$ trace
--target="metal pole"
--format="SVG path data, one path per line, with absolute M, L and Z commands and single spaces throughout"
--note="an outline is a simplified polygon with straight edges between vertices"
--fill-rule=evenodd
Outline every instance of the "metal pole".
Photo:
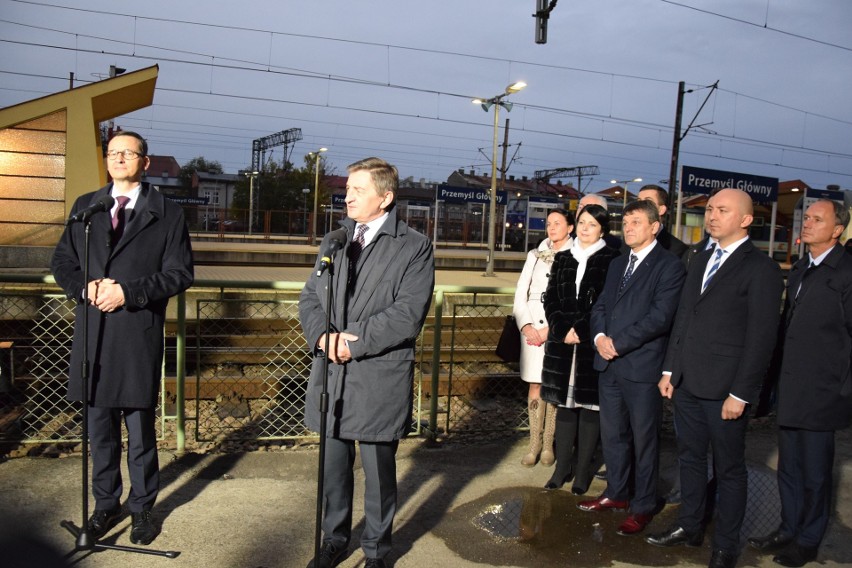
M 317 151 L 315 158 L 315 184 L 312 226 L 312 232 L 310 244 L 315 244 L 317 240 L 317 222 L 318 200 L 319 167 L 320 154 Z
M 502 157 L 501 168 L 501 179 L 500 188 L 505 194 L 505 181 L 507 170 L 507 154 L 509 138 L 509 130 L 510 118 L 505 119 L 504 137 Z M 506 230 L 505 225 L 506 213 L 506 209 L 508 205 L 508 195 L 503 208 L 502 238 L 501 251 L 505 251 L 505 242 Z
M 496 211 L 497 167 L 497 158 L 499 119 L 499 112 L 500 100 L 498 97 L 494 102 L 493 149 L 492 154 L 491 183 L 489 209 L 488 251 L 486 270 L 484 276 L 491 277 L 495 276 L 494 271 L 494 260 L 496 235 L 495 234 Z
M 669 180 L 669 188 L 670 192 L 677 191 L 678 199 L 678 210 L 675 218 L 674 233 L 677 237 L 679 233 L 681 217 L 680 204 L 681 200 L 680 185 L 678 181 L 677 171 L 679 159 L 679 148 L 681 140 L 681 132 L 683 105 L 685 90 L 685 82 L 681 81 L 678 85 L 678 93 L 676 107 L 676 114 L 673 137 L 672 151 Z M 671 201 L 672 196 L 668 197 Z
M 253 184 L 255 175 L 252 173 L 250 176 L 250 196 L 249 209 L 248 230 L 248 234 L 251 235 L 253 226 L 253 217 L 254 191 Z

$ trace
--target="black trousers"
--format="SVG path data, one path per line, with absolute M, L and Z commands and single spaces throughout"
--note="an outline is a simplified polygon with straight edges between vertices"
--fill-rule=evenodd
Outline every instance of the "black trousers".
M 811 431 L 781 427 L 779 431 L 779 453 L 777 477 L 782 506 L 780 533 L 794 537 L 797 543 L 805 547 L 818 547 L 823 539 L 830 517 L 832 493 L 832 473 L 834 458 L 835 440 L 834 431 Z
M 365 512 L 365 527 L 361 537 L 361 547 L 367 558 L 382 558 L 390 551 L 392 543 L 392 527 L 397 505 L 396 455 L 398 441 L 388 442 L 358 442 L 365 480 L 364 508 Z M 356 454 L 355 441 L 332 438 L 326 438 L 326 449 L 323 492 L 324 512 L 322 524 L 323 540 L 332 542 L 337 546 L 348 546 L 351 535 L 354 486 L 354 475 L 353 468 Z
M 740 550 L 739 537 L 745 513 L 748 476 L 745 460 L 745 438 L 748 421 L 748 409 L 738 420 L 723 420 L 720 415 L 724 400 L 698 399 L 682 388 L 677 388 L 673 397 L 677 427 L 677 442 L 681 481 L 681 502 L 678 519 L 680 526 L 691 534 L 703 530 L 706 504 L 708 467 L 707 452 L 712 447 L 712 451 L 717 487 L 717 498 L 715 528 L 712 547 L 737 555 Z
M 92 490 L 96 509 L 111 509 L 120 505 L 123 488 L 120 466 L 121 450 L 121 418 L 123 414 L 128 434 L 127 464 L 131 485 L 127 506 L 132 513 L 151 509 L 157 497 L 159 488 L 159 470 L 155 424 L 155 409 L 122 409 L 90 406 L 88 410 L 88 423 L 92 462 Z

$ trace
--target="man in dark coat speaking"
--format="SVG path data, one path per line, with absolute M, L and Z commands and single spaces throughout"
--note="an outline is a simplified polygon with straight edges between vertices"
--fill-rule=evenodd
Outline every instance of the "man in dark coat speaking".
M 431 241 L 398 219 L 394 204 L 398 186 L 398 169 L 379 158 L 368 158 L 350 165 L 346 189 L 347 218 L 340 223 L 345 230 L 345 246 L 333 255 L 333 269 L 320 273 L 321 259 L 302 291 L 299 308 L 303 333 L 314 357 L 308 389 L 305 415 L 308 428 L 319 432 L 323 357 L 329 359 L 327 429 L 324 484 L 323 544 L 315 568 L 335 567 L 346 555 L 351 532 L 355 441 L 359 447 L 365 478 L 365 527 L 360 541 L 369 568 L 385 567 L 384 559 L 391 547 L 392 524 L 396 509 L 396 452 L 399 440 L 411 429 L 415 342 L 425 319 L 434 288 L 434 262 Z M 327 310 L 330 314 L 329 350 L 326 354 L 325 322 Z M 326 252 L 334 235 L 326 235 L 319 250 Z M 331 307 L 326 301 L 330 278 L 334 294 Z
M 69 400 L 82 401 L 82 362 L 89 361 L 88 426 L 92 460 L 92 490 L 96 507 L 88 523 L 89 532 L 97 541 L 119 520 L 123 488 L 120 470 L 122 414 L 128 433 L 127 460 L 131 486 L 127 504 L 133 521 L 129 539 L 135 544 L 150 544 L 158 532 L 151 518 L 151 509 L 158 495 L 159 479 L 155 424 L 155 412 L 162 372 L 165 315 L 169 298 L 187 289 L 193 282 L 192 252 L 182 208 L 140 181 L 150 162 L 145 139 L 135 133 L 126 131 L 117 133 L 108 144 L 107 167 L 113 182 L 97 191 L 80 196 L 72 207 L 72 216 L 93 205 L 114 203 L 110 211 L 91 215 L 89 267 L 90 282 L 84 282 L 84 223 L 68 225 L 55 250 L 51 267 L 56 280 L 70 299 L 76 300 L 74 336 L 70 364 Z M 83 319 L 88 318 L 88 347 L 83 342 Z M 83 304 L 85 286 L 89 305 Z

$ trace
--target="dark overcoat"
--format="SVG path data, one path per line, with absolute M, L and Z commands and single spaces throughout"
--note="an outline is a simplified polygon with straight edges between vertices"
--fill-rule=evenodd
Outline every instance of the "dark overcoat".
M 332 330 L 354 334 L 359 340 L 348 342 L 353 360 L 341 365 L 329 361 L 327 435 L 335 438 L 373 442 L 385 442 L 401 439 L 410 431 L 412 416 L 415 343 L 428 311 L 434 287 L 434 264 L 432 244 L 428 238 L 410 228 L 397 218 L 395 206 L 375 237 L 363 250 L 358 258 L 357 277 L 350 294 L 346 291 L 350 279 L 347 258 L 355 227 L 354 220 L 345 219 L 340 223 L 347 230 L 347 245 L 334 254 L 332 268 L 317 278 L 316 269 L 309 278 L 300 296 L 299 311 L 304 337 L 314 353 L 306 400 L 305 421 L 308 428 L 318 433 L 321 423 L 320 404 L 324 355 L 316 346 L 325 331 L 329 279 L 333 282 L 333 297 L 330 316 Z M 319 249 L 324 252 L 328 247 L 327 235 Z
M 810 261 L 807 256 L 793 265 L 788 278 L 783 356 L 778 388 L 777 422 L 779 426 L 817 431 L 830 431 L 846 428 L 852 419 L 852 304 L 852 256 L 845 253 L 843 246 L 836 245 L 815 269 L 802 280 Z
M 111 278 L 121 285 L 126 304 L 110 314 L 82 302 L 84 283 L 83 261 L 84 247 L 84 223 L 76 223 L 66 228 L 52 256 L 51 268 L 57 282 L 69 299 L 76 300 L 73 344 L 70 361 L 69 400 L 82 401 L 83 318 L 88 317 L 88 359 L 90 363 L 89 400 L 97 407 L 151 408 L 156 405 L 162 370 L 165 313 L 169 298 L 187 289 L 194 279 L 191 246 L 182 208 L 144 183 L 120 241 L 111 245 L 111 219 L 108 212 L 92 215 L 90 232 L 89 279 Z M 72 214 L 94 203 L 111 192 L 112 184 L 79 197 L 72 208 Z
M 549 328 L 545 351 L 541 390 L 541 398 L 552 404 L 564 404 L 567 397 L 573 356 L 576 346 L 575 390 L 574 397 L 579 404 L 598 405 L 598 373 L 593 369 L 594 348 L 591 342 L 589 320 L 591 309 L 603 288 L 610 262 L 619 255 L 619 251 L 604 247 L 590 256 L 581 280 L 578 295 L 576 277 L 579 263 L 569 250 L 558 253 L 555 257 L 546 293 L 544 306 Z M 572 345 L 564 343 L 565 337 L 573 327 L 580 340 L 580 344 Z

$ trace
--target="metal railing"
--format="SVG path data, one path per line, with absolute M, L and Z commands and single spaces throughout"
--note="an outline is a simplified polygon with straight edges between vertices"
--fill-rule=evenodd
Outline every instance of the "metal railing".
M 172 300 L 169 307 L 158 428 L 159 437 L 183 452 L 188 444 L 213 444 L 223 448 L 272 440 L 315 438 L 303 425 L 303 410 L 311 358 L 299 326 L 297 304 L 303 282 L 260 282 L 197 280 L 192 288 Z M 436 285 L 432 308 L 418 339 L 415 371 L 413 433 L 433 436 L 486 431 L 513 430 L 527 427 L 525 385 L 519 378 L 516 366 L 501 362 L 493 353 L 515 290 Z M 78 442 L 81 432 L 78 404 L 66 401 L 67 368 L 73 332 L 73 302 L 66 300 L 50 276 L 0 275 L 0 340 L 13 342 L 14 366 L 8 392 L 0 392 L 0 439 L 27 443 Z

